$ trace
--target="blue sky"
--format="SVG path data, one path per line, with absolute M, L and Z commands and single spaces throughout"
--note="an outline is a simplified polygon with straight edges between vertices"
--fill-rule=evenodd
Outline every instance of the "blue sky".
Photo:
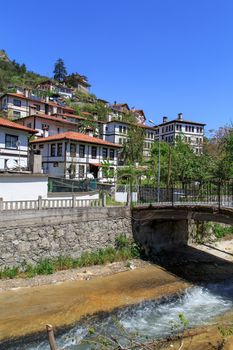
M 23 1 L 13 0 L 9 3 L 5 2 L 1 3 L 0 26 L 0 47 L 6 50 L 10 57 L 21 63 L 26 63 L 28 69 L 51 76 L 53 71 L 54 62 L 60 57 L 64 59 L 68 72 L 76 71 L 87 76 L 92 86 L 91 91 L 99 97 L 112 102 L 127 102 L 129 106 L 144 110 L 148 119 L 152 119 L 156 123 L 160 123 L 164 114 L 170 119 L 176 117 L 177 113 L 182 112 L 185 119 L 193 120 L 207 123 L 206 130 L 215 129 L 233 120 L 233 7 L 233 0 L 73 0 L 61 1 L 47 0 Z

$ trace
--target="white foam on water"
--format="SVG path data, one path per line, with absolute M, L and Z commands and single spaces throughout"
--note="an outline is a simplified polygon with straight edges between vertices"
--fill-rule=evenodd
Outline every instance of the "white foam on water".
M 233 308 L 233 284 L 231 280 L 226 283 L 213 285 L 207 285 L 206 287 L 198 286 L 189 288 L 181 295 L 158 301 L 145 301 L 138 305 L 127 307 L 105 317 L 100 318 L 95 321 L 91 321 L 90 327 L 94 327 L 97 332 L 115 335 L 121 337 L 119 330 L 113 320 L 113 315 L 128 332 L 137 332 L 141 337 L 157 338 L 166 337 L 171 334 L 174 330 L 178 331 L 183 329 L 183 325 L 179 323 L 179 314 L 182 314 L 188 321 L 188 326 L 202 325 L 209 322 L 213 317 L 224 313 Z M 80 325 L 78 325 L 73 328 L 61 336 L 57 338 L 57 344 L 59 348 L 73 350 L 86 350 L 91 349 L 89 345 L 79 344 L 88 335 L 88 329 Z M 50 350 L 47 340 L 38 344 L 25 344 L 25 347 L 18 348 L 14 347 L 14 350 Z

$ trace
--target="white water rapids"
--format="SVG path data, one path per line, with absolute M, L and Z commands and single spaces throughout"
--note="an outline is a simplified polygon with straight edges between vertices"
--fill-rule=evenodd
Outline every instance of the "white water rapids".
M 119 327 L 113 319 L 117 319 L 125 329 L 130 332 L 136 332 L 143 337 L 148 337 L 151 339 L 169 336 L 174 328 L 178 331 L 182 329 L 182 325 L 179 326 L 179 314 L 183 314 L 188 321 L 189 327 L 210 323 L 212 318 L 225 312 L 232 309 L 233 303 L 233 284 L 231 280 L 225 283 L 202 286 L 197 286 L 189 288 L 181 295 L 160 300 L 143 302 L 139 304 L 121 309 L 111 314 L 105 315 L 91 319 L 89 324 L 87 320 L 82 326 L 78 324 L 67 332 L 57 338 L 58 347 L 63 349 L 78 350 L 86 350 L 91 349 L 90 345 L 80 345 L 81 341 L 88 335 L 88 328 L 93 328 L 99 333 L 113 334 L 117 337 L 119 333 Z M 16 350 L 50 350 L 47 339 L 46 341 L 23 344 L 12 348 Z

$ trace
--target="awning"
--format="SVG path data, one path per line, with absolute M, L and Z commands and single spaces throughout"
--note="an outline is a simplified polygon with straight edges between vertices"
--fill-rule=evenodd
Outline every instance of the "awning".
M 98 163 L 90 163 L 88 164 L 94 166 L 99 167 L 103 165 L 99 163 Z

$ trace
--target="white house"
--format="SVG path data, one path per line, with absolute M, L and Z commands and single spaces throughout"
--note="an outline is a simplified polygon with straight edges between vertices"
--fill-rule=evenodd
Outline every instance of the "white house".
M 204 128 L 205 124 L 191 121 L 187 120 L 183 120 L 183 116 L 182 113 L 179 113 L 177 119 L 170 120 L 169 122 L 167 117 L 163 117 L 163 123 L 162 123 L 155 127 L 158 136 L 160 141 L 164 141 L 169 143 L 173 143 L 180 137 L 187 143 L 192 147 L 193 151 L 197 154 L 202 154 L 203 148 Z
M 31 141 L 32 148 L 34 152 L 42 154 L 42 165 L 44 173 L 54 176 L 67 178 L 84 179 L 90 177 L 101 179 L 106 178 L 106 173 L 103 167 L 103 162 L 106 161 L 108 169 L 108 178 L 110 172 L 112 178 L 117 165 L 117 151 L 121 146 L 117 145 L 95 137 L 75 132 L 66 132 Z
M 72 122 L 67 119 L 69 118 L 64 116 L 62 117 L 53 116 L 42 114 L 35 114 L 37 115 L 28 116 L 20 119 L 16 121 L 17 123 L 34 129 L 37 131 L 36 136 L 43 137 L 51 136 L 69 131 L 76 131 L 77 133 L 79 126 L 79 121 L 78 119 L 74 119 L 72 120 L 77 120 L 77 122 Z
M 27 168 L 28 164 L 28 140 L 29 136 L 37 132 L 31 128 L 29 128 L 3 118 L 0 118 L 0 170 L 15 169 L 13 168 L 22 169 Z
M 123 145 L 126 141 L 128 136 L 129 128 L 134 126 L 142 128 L 144 132 L 144 136 L 143 153 L 144 157 L 149 158 L 150 156 L 150 151 L 156 139 L 156 132 L 155 128 L 144 124 L 135 124 L 124 122 L 120 120 L 113 120 L 103 125 L 103 139 L 109 142 L 115 143 L 116 144 Z
M 12 93 L 10 92 L 5 94 L 0 97 L 0 108 L 9 118 L 13 119 L 17 119 L 32 115 L 39 113 L 51 115 L 57 113 L 73 113 L 74 111 L 73 109 L 67 106 L 63 103 L 59 103 L 51 101 L 47 97 L 45 101 L 36 96 L 29 93 L 29 92 L 26 88 L 23 93 Z
M 65 98 L 72 98 L 73 96 L 73 92 L 71 88 L 67 87 L 64 83 L 60 83 L 50 80 L 45 80 L 47 81 L 40 82 L 36 87 L 39 91 L 43 91 L 47 92 L 47 91 L 51 92 L 55 94 L 59 94 L 61 96 Z

